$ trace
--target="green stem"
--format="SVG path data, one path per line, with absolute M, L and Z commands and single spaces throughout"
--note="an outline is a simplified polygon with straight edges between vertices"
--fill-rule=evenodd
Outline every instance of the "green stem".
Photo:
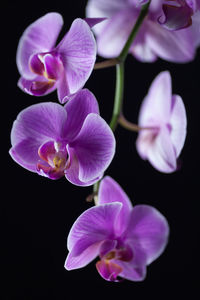
M 142 23 L 148 12 L 148 9 L 151 1 L 147 2 L 149 3 L 143 5 L 141 8 L 141 10 L 137 20 L 129 36 L 127 41 L 120 54 L 118 57 L 119 60 L 121 61 L 125 61 L 126 58 L 129 50 L 131 46 L 136 35 L 137 34 L 139 29 L 142 24 Z
M 116 65 L 116 84 L 115 95 L 113 111 L 112 118 L 110 124 L 110 128 L 114 131 L 117 125 L 121 110 L 122 106 L 123 95 L 124 85 L 124 64 L 122 61 L 121 63 Z
M 115 96 L 114 103 L 113 112 L 110 124 L 110 127 L 112 130 L 114 132 L 118 123 L 122 108 L 123 97 L 124 87 L 124 63 L 128 54 L 129 50 L 138 31 L 142 23 L 148 12 L 148 9 L 151 1 L 148 2 L 148 3 L 142 6 L 140 13 L 136 22 L 130 34 L 128 39 L 119 56 L 106 62 L 106 61 L 96 64 L 96 69 L 98 69 L 111 66 L 116 65 L 116 81 Z M 98 202 L 98 193 L 100 181 L 98 181 L 93 187 L 94 194 L 96 195 L 94 199 L 96 206 Z
M 151 1 L 148 2 L 148 3 L 142 6 L 140 13 L 136 22 L 131 32 L 127 41 L 120 54 L 117 58 L 118 63 L 116 66 L 116 83 L 115 96 L 113 112 L 112 117 L 110 124 L 110 128 L 111 128 L 113 132 L 116 128 L 118 121 L 122 108 L 123 95 L 124 85 L 124 63 L 128 54 L 129 49 L 132 44 L 135 37 L 142 23 L 148 12 L 148 9 Z

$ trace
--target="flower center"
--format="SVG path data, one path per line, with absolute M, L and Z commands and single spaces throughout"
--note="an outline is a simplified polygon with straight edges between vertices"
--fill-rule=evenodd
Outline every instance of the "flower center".
M 42 76 L 50 82 L 53 82 L 57 80 L 60 76 L 63 71 L 63 65 L 58 55 L 57 55 L 52 52 L 49 52 L 45 53 L 41 53 L 32 55 L 29 61 L 29 66 L 32 72 L 33 72 L 38 75 Z
M 68 157 L 67 151 L 65 147 L 60 143 L 51 141 L 44 143 L 40 148 L 39 147 L 38 154 L 40 158 L 38 161 L 37 166 L 37 170 L 40 175 L 43 175 L 52 179 L 57 179 L 63 176 L 66 169 L 69 168 L 70 163 Z
M 120 265 L 120 261 L 127 262 L 127 263 L 133 259 L 133 252 L 131 248 L 127 245 L 124 246 L 116 247 L 102 256 L 100 253 L 101 260 L 96 263 L 96 267 L 101 276 L 105 279 L 111 281 L 119 281 L 117 277 L 123 270 L 123 269 Z M 105 241 L 103 245 L 102 250 L 105 246 L 106 244 L 109 245 L 108 241 Z M 106 250 L 104 248 L 103 252 Z
M 191 18 L 194 13 L 196 9 L 195 1 L 191 0 L 167 0 L 169 1 L 164 1 L 163 8 L 163 15 L 162 15 L 158 18 L 158 22 L 166 28 L 166 29 L 171 30 L 179 30 L 185 28 L 186 28 L 192 25 L 192 18 Z

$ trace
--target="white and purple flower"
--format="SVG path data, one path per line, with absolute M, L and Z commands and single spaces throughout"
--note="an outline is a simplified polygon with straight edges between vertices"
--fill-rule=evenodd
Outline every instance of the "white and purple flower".
M 57 179 L 64 176 L 73 184 L 83 186 L 91 185 L 102 177 L 103 173 L 110 163 L 115 153 L 115 138 L 110 128 L 104 120 L 100 117 L 99 112 L 98 104 L 93 94 L 89 90 L 85 89 L 75 94 L 76 95 L 63 106 L 57 103 L 50 102 L 35 104 L 23 110 L 18 116 L 13 125 L 11 133 L 11 139 L 12 147 L 10 150 L 10 154 L 15 161 L 23 167 L 31 171 L 47 177 L 51 179 Z
M 187 121 L 185 108 L 181 97 L 177 95 L 172 95 L 171 79 L 169 71 L 165 71 L 160 73 L 153 81 L 147 95 L 144 99 L 139 114 L 139 126 L 147 129 L 140 130 L 136 143 L 138 152 L 143 159 L 147 160 L 158 170 L 165 173 L 170 173 L 177 170 L 177 159 L 180 154 L 184 144 L 186 136 L 186 131 Z
M 143 62 L 153 62 L 159 57 L 165 60 L 169 61 L 182 63 L 190 61 L 194 59 L 196 52 L 196 48 L 200 46 L 200 0 L 172 0 L 168 1 L 162 0 L 151 0 L 148 14 L 144 20 L 135 39 L 129 51 L 139 60 Z M 139 15 L 142 5 L 149 1 L 127 0 L 89 0 L 86 9 L 86 13 L 88 17 L 106 17 L 109 19 L 103 23 L 96 26 L 94 30 L 96 34 L 97 38 L 98 54 L 106 58 L 117 57 L 120 53 Z
M 107 176 L 100 183 L 98 198 L 98 205 L 87 210 L 76 220 L 71 229 L 68 236 L 67 246 L 69 251 L 65 264 L 66 270 L 71 270 L 81 268 L 85 266 L 98 256 L 101 258 L 96 264 L 97 269 L 99 273 L 105 280 L 112 281 L 118 281 L 118 276 L 128 280 L 137 281 L 145 280 L 146 272 L 146 267 L 161 255 L 165 248 L 168 240 L 169 230 L 168 224 L 164 216 L 156 209 L 148 205 L 137 205 L 133 207 L 128 197 L 119 185 L 111 178 Z
M 18 83 L 19 87 L 26 92 L 32 95 L 39 96 L 47 94 L 57 89 L 59 102 L 63 103 L 73 94 L 82 88 L 92 72 L 96 57 L 96 43 L 93 34 L 89 25 L 92 26 L 103 20 L 101 19 L 88 20 L 88 22 L 79 18 L 74 20 L 69 31 L 66 34 L 56 47 L 56 41 L 63 25 L 63 20 L 60 14 L 52 12 L 45 15 L 34 22 L 25 30 L 19 42 L 17 53 L 17 64 L 21 77 Z

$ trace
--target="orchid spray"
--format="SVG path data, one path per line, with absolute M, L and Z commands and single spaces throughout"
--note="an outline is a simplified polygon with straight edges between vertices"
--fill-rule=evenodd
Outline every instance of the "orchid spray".
M 88 196 L 87 201 L 94 201 L 94 206 L 83 212 L 73 224 L 67 239 L 68 254 L 65 263 L 65 269 L 70 270 L 82 268 L 98 257 L 95 268 L 104 280 L 119 282 L 123 279 L 134 281 L 143 281 L 146 276 L 146 267 L 161 255 L 165 249 L 169 236 L 169 226 L 166 218 L 156 208 L 146 204 L 133 206 L 131 200 L 116 181 L 109 176 L 104 176 L 115 154 L 116 145 L 115 130 L 118 125 L 137 134 L 136 147 L 139 156 L 150 163 L 159 173 L 174 173 L 179 167 L 178 160 L 185 142 L 187 126 L 187 119 L 183 99 L 172 91 L 172 79 L 169 71 L 163 71 L 150 83 L 139 112 L 138 125 L 129 121 L 123 116 L 124 77 L 126 58 L 130 53 L 141 62 L 153 62 L 158 58 L 173 62 L 184 63 L 192 60 L 200 43 L 200 0 L 185 1 L 181 0 L 166 1 L 162 0 L 143 1 L 131 0 L 89 0 L 86 9 L 86 18 L 74 20 L 69 30 L 56 46 L 56 40 L 63 24 L 62 16 L 58 13 L 48 13 L 29 25 L 22 35 L 17 50 L 17 66 L 21 76 L 18 85 L 24 92 L 33 96 L 42 96 L 57 90 L 59 103 L 51 102 L 42 102 L 34 104 L 20 112 L 14 122 L 11 132 L 11 148 L 9 152 L 14 161 L 24 168 L 32 172 L 54 180 L 64 177 L 71 183 L 77 186 L 93 186 L 93 193 Z M 99 105 L 92 91 L 83 87 L 93 72 L 91 71 L 116 66 L 116 82 L 113 111 L 109 124 L 100 115 Z M 95 63 L 97 54 L 106 59 Z

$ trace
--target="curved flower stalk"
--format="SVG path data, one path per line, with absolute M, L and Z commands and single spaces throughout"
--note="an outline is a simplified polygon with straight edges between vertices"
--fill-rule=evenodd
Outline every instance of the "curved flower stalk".
M 23 167 L 31 171 L 47 177 L 51 179 L 57 179 L 64 176 L 72 183 L 76 185 L 85 186 L 91 185 L 101 178 L 105 170 L 109 165 L 115 153 L 115 139 L 111 130 L 107 124 L 99 115 L 99 111 L 97 102 L 93 94 L 89 90 L 85 89 L 78 92 L 64 107 L 59 104 L 51 102 L 35 104 L 23 110 L 18 116 L 13 125 L 11 133 L 11 139 L 12 147 L 9 153 L 15 161 Z
M 139 114 L 139 126 L 146 129 L 140 130 L 136 143 L 137 149 L 139 154 L 143 159 L 147 159 L 156 169 L 162 172 L 169 173 L 177 170 L 177 159 L 183 147 L 186 136 L 186 130 L 187 122 L 185 108 L 181 97 L 177 95 L 172 95 L 171 79 L 169 71 L 165 71 L 160 73 L 154 80 L 147 95 L 143 101 Z
M 190 61 L 194 59 L 197 47 L 200 45 L 200 34 L 199 36 L 200 21 L 199 0 L 173 0 L 169 1 L 159 0 L 151 0 L 149 8 L 149 12 L 130 48 L 129 52 L 133 54 L 137 59 L 143 62 L 153 62 L 159 57 L 165 60 L 175 62 L 182 63 Z M 123 0 L 89 0 L 86 9 L 86 15 L 90 17 L 106 17 L 109 19 L 103 23 L 96 26 L 94 30 L 96 34 L 97 38 L 98 54 L 106 58 L 118 57 L 138 17 L 142 5 L 149 1 Z
M 69 252 L 65 264 L 66 270 L 71 270 L 81 268 L 85 266 L 98 256 L 101 258 L 96 264 L 97 269 L 99 273 L 105 280 L 112 281 L 119 281 L 118 276 L 129 280 L 136 281 L 144 280 L 146 273 L 146 266 L 150 264 L 162 254 L 168 241 L 169 227 L 165 217 L 156 209 L 148 205 L 137 205 L 133 207 L 128 197 L 119 185 L 110 177 L 105 177 L 100 184 L 98 199 L 98 205 L 87 210 L 76 220 L 72 227 L 68 236 L 67 244 Z
M 56 41 L 63 25 L 63 20 L 60 14 L 52 12 L 45 15 L 34 22 L 25 30 L 19 42 L 17 53 L 17 64 L 21 77 L 18 83 L 19 87 L 24 91 L 32 95 L 39 96 L 47 94 L 57 89 L 59 102 L 63 103 L 66 102 L 68 98 L 82 88 L 92 72 L 96 57 L 96 43 L 92 32 L 89 25 L 93 26 L 104 19 L 101 19 L 89 19 L 88 22 L 81 19 L 75 19 L 69 30 L 58 45 L 56 47 Z

